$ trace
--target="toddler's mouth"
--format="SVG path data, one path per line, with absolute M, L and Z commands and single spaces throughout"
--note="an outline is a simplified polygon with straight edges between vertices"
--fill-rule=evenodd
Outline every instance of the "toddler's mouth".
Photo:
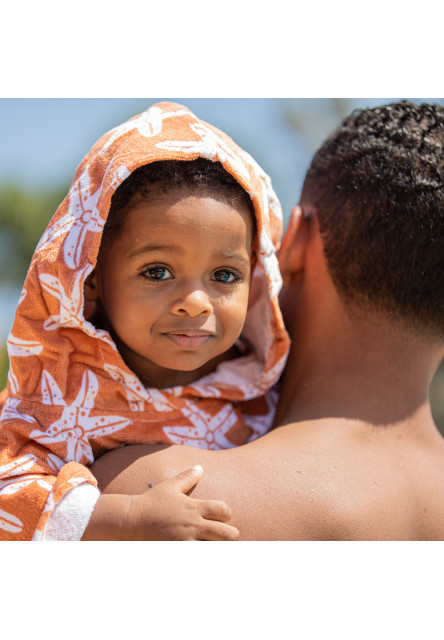
M 212 338 L 213 334 L 208 333 L 204 332 L 188 332 L 182 333 L 178 332 L 164 333 L 163 335 L 175 344 L 180 347 L 184 349 L 196 349 L 202 346 Z

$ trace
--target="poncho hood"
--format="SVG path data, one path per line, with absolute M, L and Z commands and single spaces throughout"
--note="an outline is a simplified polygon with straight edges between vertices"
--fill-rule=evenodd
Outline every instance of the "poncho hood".
M 194 399 L 206 400 L 207 404 L 201 405 L 203 415 L 219 415 L 225 403 L 241 403 L 261 396 L 277 382 L 284 366 L 289 344 L 279 309 L 277 296 L 281 283 L 276 254 L 282 231 L 282 211 L 268 177 L 251 156 L 240 148 L 224 133 L 197 118 L 192 112 L 178 104 L 163 101 L 102 136 L 80 163 L 68 194 L 59 207 L 38 244 L 27 275 L 8 342 L 10 365 L 7 393 L 2 412 L 2 425 L 13 426 L 15 442 L 8 440 L 7 457 L 0 458 L 0 463 L 17 457 L 33 473 L 55 473 L 70 461 L 88 466 L 100 452 L 132 441 L 171 442 L 219 448 L 241 444 L 251 437 L 252 431 L 241 433 L 227 423 L 222 437 L 212 431 L 213 442 L 191 417 Z M 84 315 L 84 281 L 95 265 L 112 196 L 120 184 L 138 167 L 159 160 L 192 160 L 199 157 L 219 162 L 250 195 L 256 215 L 258 235 L 257 263 L 253 275 L 248 313 L 242 336 L 254 348 L 251 354 L 220 364 L 213 373 L 187 386 L 163 390 L 146 389 L 122 359 L 109 333 L 95 328 Z M 35 450 L 36 446 L 46 450 L 40 459 Z M 149 427 L 152 433 L 148 439 L 142 437 Z M 220 414 L 219 423 L 227 418 Z

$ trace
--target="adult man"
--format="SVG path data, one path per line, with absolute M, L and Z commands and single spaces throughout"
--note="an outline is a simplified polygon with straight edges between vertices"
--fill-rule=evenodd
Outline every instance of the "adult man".
M 433 422 L 428 397 L 428 387 L 444 352 L 444 108 L 405 102 L 352 114 L 318 151 L 306 176 L 300 206 L 294 209 L 279 258 L 286 282 L 281 302 L 293 345 L 283 379 L 275 430 L 263 437 L 238 449 L 218 452 L 198 451 L 185 447 L 130 447 L 109 453 L 93 465 L 92 470 L 107 493 L 138 493 L 193 464 L 200 463 L 206 470 L 192 497 L 222 499 L 231 506 L 234 524 L 244 540 L 322 539 L 361 540 L 366 539 L 407 540 L 444 539 L 444 441 Z

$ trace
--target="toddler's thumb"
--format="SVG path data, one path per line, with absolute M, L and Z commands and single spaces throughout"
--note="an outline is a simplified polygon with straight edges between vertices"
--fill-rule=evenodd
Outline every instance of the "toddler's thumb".
M 174 477 L 170 479 L 170 482 L 181 491 L 184 493 L 188 492 L 190 489 L 194 487 L 201 478 L 203 473 L 203 469 L 201 465 L 196 465 L 191 468 L 180 473 Z

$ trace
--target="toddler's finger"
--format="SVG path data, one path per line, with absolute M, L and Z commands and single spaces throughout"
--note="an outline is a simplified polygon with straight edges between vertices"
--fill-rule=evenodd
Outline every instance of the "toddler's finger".
M 226 522 L 230 520 L 232 516 L 231 510 L 227 504 L 223 501 L 209 500 L 203 500 L 199 502 L 199 511 L 202 517 L 208 520 L 220 521 L 221 522 Z
M 207 526 L 201 530 L 199 538 L 202 540 L 213 541 L 238 541 L 240 538 L 239 530 L 235 527 L 224 523 L 213 521 L 207 521 Z
M 172 478 L 171 478 L 163 482 L 173 486 L 178 489 L 182 492 L 185 493 L 195 486 L 202 476 L 203 472 L 203 468 L 199 465 L 195 465 L 195 466 L 191 468 L 180 473 Z

